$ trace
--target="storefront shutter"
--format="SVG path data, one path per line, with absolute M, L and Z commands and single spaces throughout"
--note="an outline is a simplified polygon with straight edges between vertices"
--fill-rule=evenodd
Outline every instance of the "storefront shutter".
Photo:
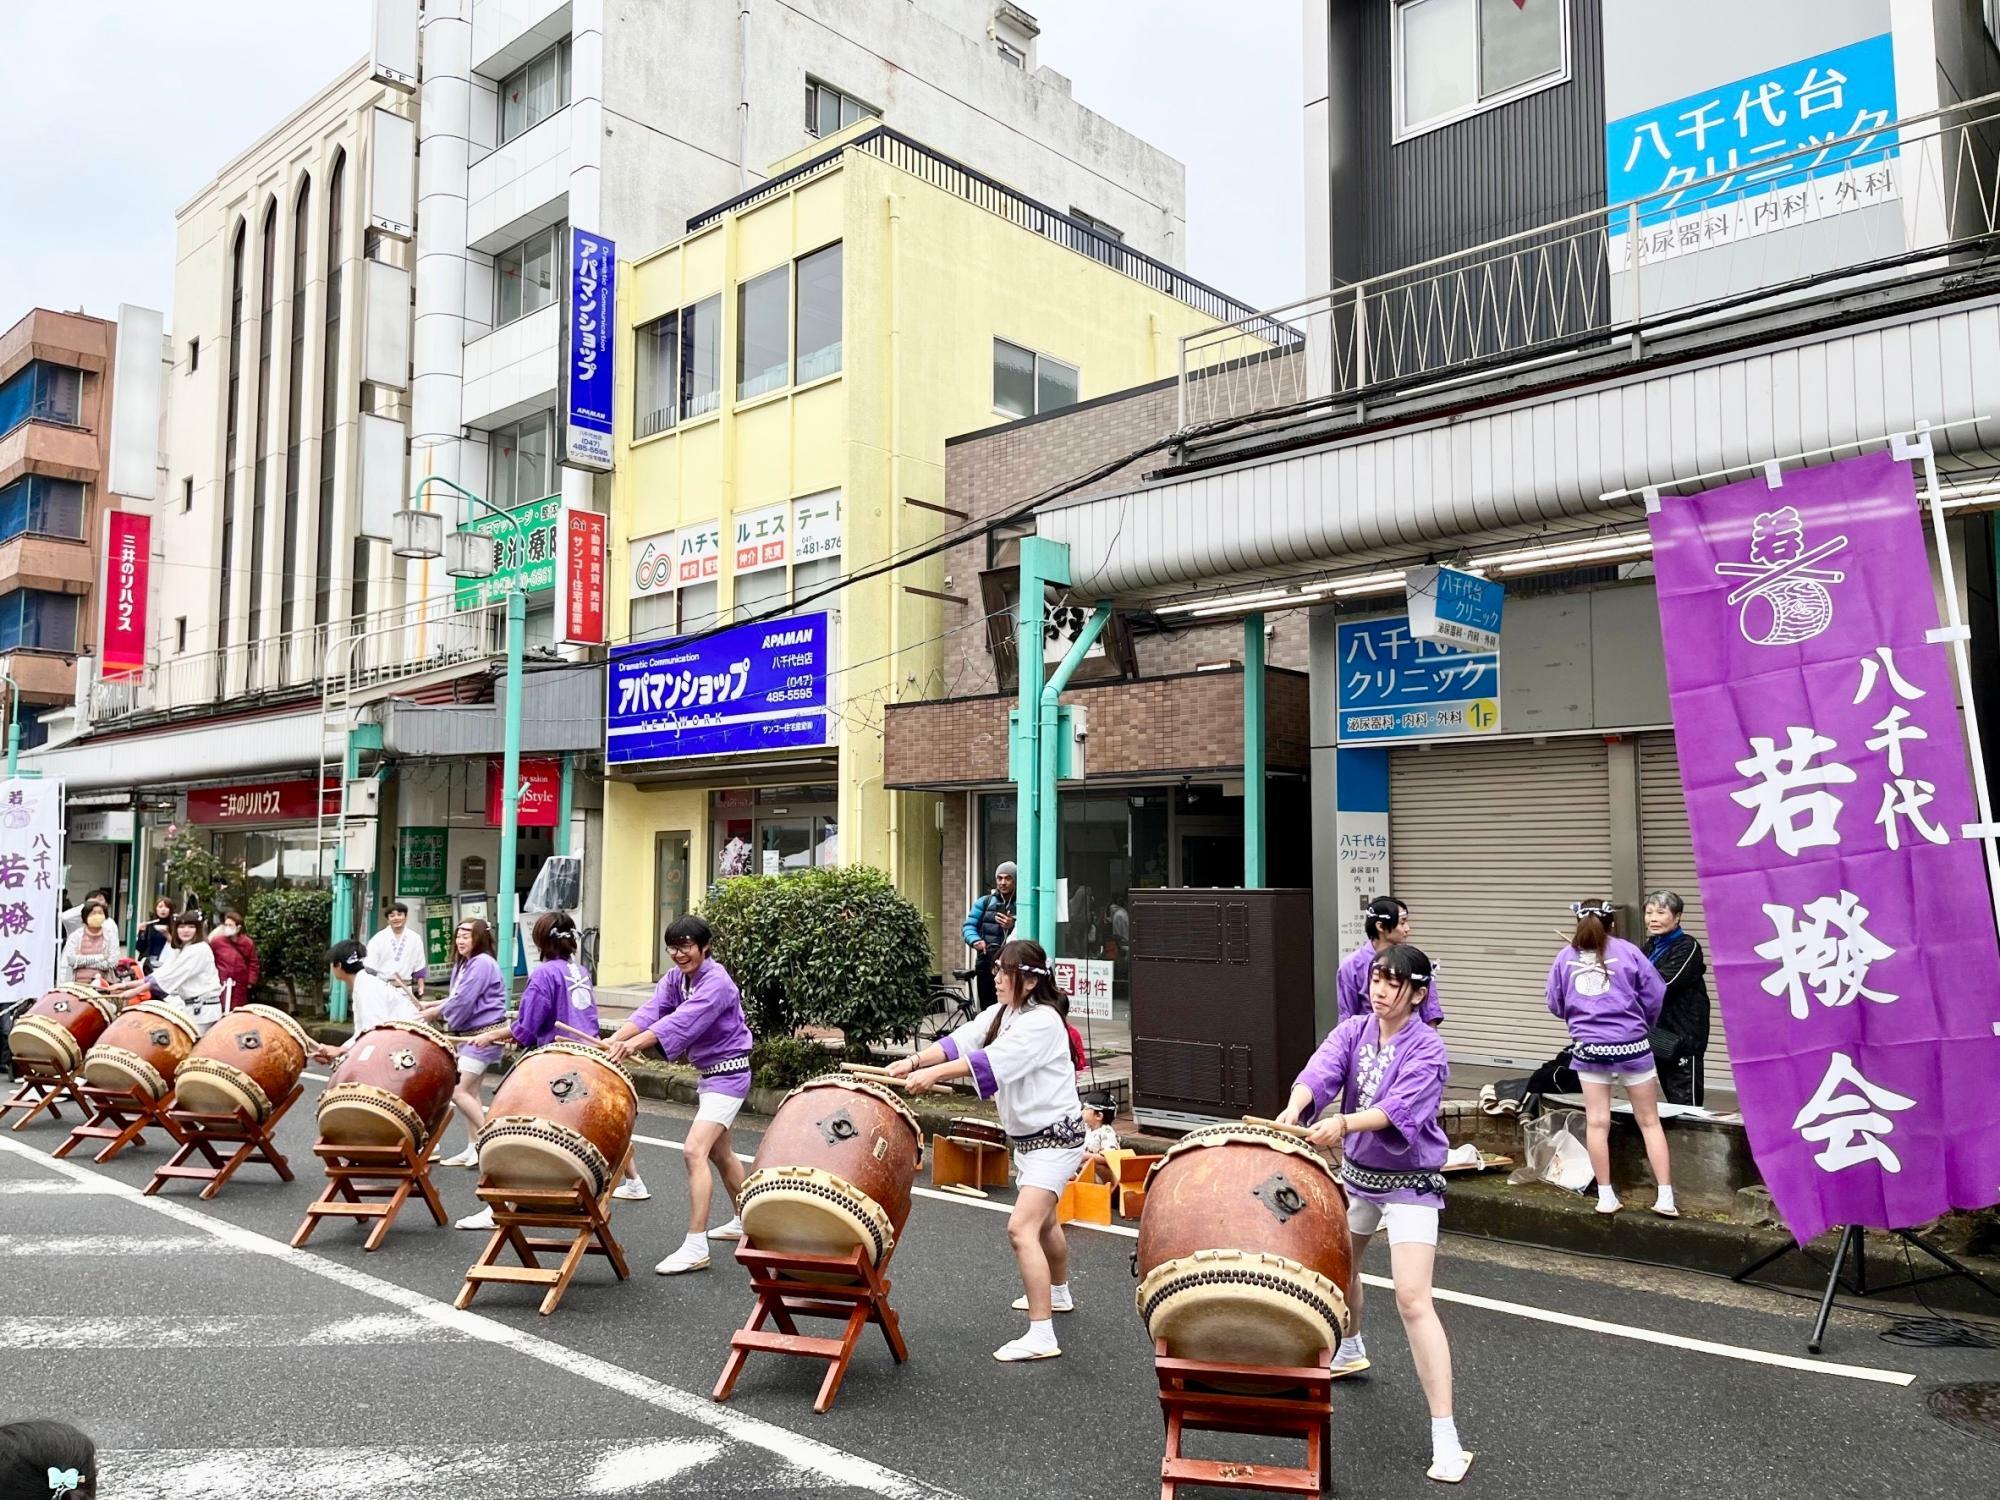
M 1397 749 L 1391 760 L 1391 858 L 1394 894 L 1411 907 L 1414 942 L 1436 961 L 1446 1020 L 1443 1033 L 1453 1060 L 1537 1066 L 1565 1046 L 1567 1033 L 1546 1008 L 1547 972 L 1574 924 L 1567 907 L 1584 896 L 1611 893 L 1612 873 L 1607 750 L 1599 737 L 1580 737 Z
M 1733 1088 L 1721 1015 L 1715 1003 L 1715 984 L 1687 814 L 1675 743 L 1670 733 L 1639 736 L 1639 764 L 1642 872 L 1646 891 L 1667 887 L 1681 896 L 1684 903 L 1683 926 L 1701 942 L 1710 963 L 1711 1035 L 1704 1066 L 1710 1087 Z

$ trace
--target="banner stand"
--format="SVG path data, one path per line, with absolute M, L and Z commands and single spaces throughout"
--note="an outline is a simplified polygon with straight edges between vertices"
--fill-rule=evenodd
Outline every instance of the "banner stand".
M 2000 825 L 1995 822 L 1969 665 L 1970 630 L 1962 615 L 1936 471 L 1933 432 L 1990 420 L 1977 417 L 1937 424 L 1919 420 L 1914 433 L 1894 432 L 1839 445 L 1669 480 L 1642 489 L 1606 493 L 1601 500 L 1642 497 L 1649 516 L 1663 508 L 1662 489 L 1762 471 L 1773 489 L 1781 486 L 1784 466 L 1812 458 L 1862 452 L 1886 444 L 1897 461 L 1921 463 L 1921 498 L 1929 520 L 1940 573 L 1946 623 L 1930 633 L 1930 644 L 1949 644 L 1955 668 L 1979 822 L 1960 827 L 1960 838 L 1978 840 L 1983 848 L 1996 927 L 2000 931 Z M 1862 1300 L 1960 1277 L 1999 1302 L 2000 1289 L 1912 1229 L 1877 1230 L 1925 1254 L 1944 1268 L 1919 1275 L 1913 1263 L 1907 1278 L 1884 1284 L 1871 1284 L 1866 1260 L 1868 1226 L 1846 1223 L 1840 1229 L 1807 1348 L 1812 1355 L 1820 1355 L 1835 1296 L 1842 1291 Z M 1805 1245 L 1789 1242 L 1753 1260 L 1731 1275 L 1734 1283 L 1751 1283 L 1756 1274 L 1788 1255 L 1798 1254 L 1819 1267 L 1820 1259 Z

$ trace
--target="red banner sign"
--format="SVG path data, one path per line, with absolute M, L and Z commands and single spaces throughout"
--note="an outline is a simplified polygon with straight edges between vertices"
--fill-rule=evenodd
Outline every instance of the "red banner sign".
M 519 763 L 521 786 L 517 823 L 521 827 L 555 827 L 559 818 L 561 775 L 561 762 L 553 759 L 522 759 Z M 503 757 L 489 757 L 487 777 L 486 820 L 488 827 L 501 826 L 503 806 Z
M 607 517 L 601 513 L 566 507 L 562 512 L 558 529 L 558 577 L 561 582 L 561 622 L 558 640 L 571 645 L 605 645 L 605 602 Z
M 311 779 L 243 784 L 190 790 L 187 794 L 189 823 L 206 825 L 287 824 L 314 823 L 321 809 Z M 330 811 L 334 809 L 334 792 L 325 793 Z
M 105 680 L 133 680 L 142 677 L 147 663 L 147 615 L 150 557 L 150 516 L 113 509 L 105 514 L 104 573 L 100 583 L 101 610 L 99 640 L 100 676 Z

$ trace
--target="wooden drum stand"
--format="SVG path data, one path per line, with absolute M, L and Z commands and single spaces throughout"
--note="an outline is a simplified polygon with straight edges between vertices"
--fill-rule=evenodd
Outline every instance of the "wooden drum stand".
M 493 1209 L 495 1226 L 483 1250 L 468 1271 L 453 1305 L 461 1310 L 471 1303 L 480 1286 L 489 1282 L 548 1286 L 538 1311 L 545 1317 L 557 1309 L 586 1254 L 604 1255 L 621 1281 L 630 1277 L 629 1267 L 609 1225 L 615 1174 L 603 1193 L 593 1198 L 581 1182 L 564 1189 L 523 1189 L 491 1187 L 482 1180 L 475 1193 Z M 564 1258 L 557 1267 L 542 1267 L 535 1254 L 560 1252 Z M 498 1265 L 502 1253 L 511 1248 L 522 1262 L 519 1267 Z M 563 1236 L 529 1236 L 523 1229 L 554 1229 L 566 1232 Z
M 308 1210 L 290 1243 L 294 1249 L 304 1246 L 324 1218 L 376 1221 L 362 1244 L 365 1252 L 378 1249 L 413 1191 L 418 1194 L 440 1228 L 449 1222 L 430 1175 L 450 1111 L 449 1101 L 426 1127 L 423 1145 L 406 1138 L 394 1145 L 357 1145 L 316 1141 L 312 1151 L 323 1161 L 328 1181 L 321 1195 Z
M 157 1126 L 178 1144 L 184 1139 L 168 1115 L 173 1099 L 171 1087 L 165 1096 L 157 1099 L 137 1084 L 127 1089 L 108 1088 L 82 1081 L 75 1091 L 91 1112 L 86 1120 L 73 1128 L 67 1140 L 52 1153 L 58 1159 L 65 1158 L 90 1139 L 109 1142 L 93 1159 L 99 1163 L 108 1162 L 129 1146 L 145 1146 L 142 1130 Z
M 1155 1368 L 1165 1429 L 1161 1500 L 1176 1500 L 1179 1485 L 1267 1491 L 1301 1495 L 1329 1495 L 1332 1490 L 1331 1446 L 1330 1351 L 1322 1350 L 1319 1364 L 1312 1367 L 1280 1368 L 1212 1363 L 1170 1357 L 1165 1340 L 1156 1341 Z M 1305 1465 L 1295 1468 L 1241 1462 L 1192 1459 L 1182 1455 L 1183 1434 L 1191 1430 L 1301 1439 L 1306 1444 Z M 1235 1394 L 1214 1389 L 1216 1381 L 1240 1384 L 1246 1381 L 1271 1384 L 1270 1394 Z
M 213 1199 L 242 1165 L 256 1158 L 273 1167 L 281 1181 L 288 1183 L 295 1179 L 284 1156 L 279 1152 L 271 1134 L 303 1093 L 297 1083 L 264 1120 L 255 1120 L 239 1108 L 225 1114 L 169 1109 L 165 1115 L 181 1144 L 171 1160 L 157 1169 L 143 1195 L 155 1196 L 169 1180 L 183 1179 L 204 1182 L 200 1198 Z M 216 1144 L 235 1144 L 236 1150 L 225 1160 L 215 1149 Z M 196 1153 L 205 1159 L 206 1166 L 184 1165 Z
M 891 1285 L 885 1273 L 892 1250 L 877 1264 L 858 1246 L 843 1255 L 794 1254 L 754 1249 L 746 1244 L 738 1247 L 735 1258 L 747 1268 L 757 1300 L 747 1323 L 731 1337 L 731 1350 L 712 1396 L 717 1403 L 729 1400 L 751 1352 L 764 1352 L 829 1361 L 829 1366 L 813 1405 L 816 1414 L 829 1411 L 863 1334 L 871 1324 L 881 1328 L 895 1362 L 904 1363 L 908 1357 L 897 1314 L 888 1302 Z M 802 1336 L 794 1320 L 801 1316 L 845 1320 L 840 1337 Z M 780 1332 L 765 1331 L 765 1321 L 775 1322 Z

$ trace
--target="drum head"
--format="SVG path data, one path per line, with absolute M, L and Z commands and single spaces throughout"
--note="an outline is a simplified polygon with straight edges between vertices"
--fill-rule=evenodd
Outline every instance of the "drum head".
M 478 1136 L 481 1182 L 488 1186 L 528 1189 L 561 1189 L 580 1182 L 594 1197 L 603 1194 L 613 1168 L 600 1151 L 580 1133 L 553 1121 L 525 1115 L 509 1115 L 489 1120 Z
M 1138 1308 L 1152 1338 L 1166 1340 L 1171 1356 L 1208 1362 L 1308 1368 L 1337 1346 L 1349 1321 L 1343 1290 L 1297 1262 L 1275 1256 L 1216 1249 L 1163 1263 L 1143 1280 L 1137 1295 Z
M 16 1023 L 10 1035 L 10 1047 L 18 1057 L 44 1063 L 51 1063 L 73 1072 L 83 1058 L 83 1050 L 67 1029 L 43 1017 L 29 1016 Z
M 859 1246 L 879 1265 L 895 1244 L 892 1221 L 880 1206 L 850 1183 L 819 1168 L 790 1166 L 759 1170 L 747 1179 L 738 1201 L 746 1241 L 758 1249 L 787 1253 L 844 1256 Z
M 316 1113 L 321 1140 L 327 1144 L 392 1147 L 424 1140 L 425 1124 L 411 1106 L 386 1091 L 363 1084 L 340 1084 L 330 1087 L 322 1096 Z
M 208 1058 L 192 1057 L 182 1064 L 176 1075 L 177 1108 L 190 1113 L 228 1115 L 240 1110 L 252 1120 L 266 1120 L 274 1107 L 263 1089 L 247 1074 L 229 1064 Z
M 167 1081 L 153 1065 L 126 1049 L 100 1045 L 86 1055 L 81 1076 L 92 1086 L 121 1091 L 138 1088 L 154 1100 L 163 1099 L 169 1088 Z

